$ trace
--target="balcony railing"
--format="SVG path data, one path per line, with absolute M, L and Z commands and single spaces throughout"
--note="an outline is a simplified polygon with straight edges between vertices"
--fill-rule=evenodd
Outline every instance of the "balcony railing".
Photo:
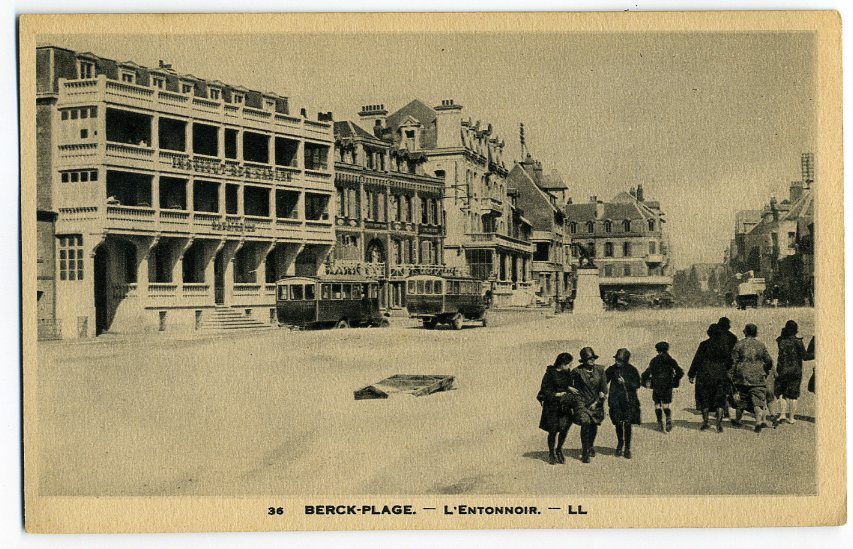
M 149 282 L 148 287 L 148 292 L 149 296 L 155 297 L 172 298 L 177 296 L 178 285 L 174 283 Z
M 362 276 L 370 278 L 385 278 L 386 264 L 382 262 L 369 263 L 356 260 L 337 260 L 324 265 L 325 274 L 329 275 L 352 276 Z
M 184 283 L 182 286 L 182 294 L 186 296 L 204 296 L 208 295 L 209 291 L 210 285 L 205 283 Z
M 256 283 L 235 283 L 233 287 L 233 295 L 236 297 L 257 297 L 261 295 L 261 285 Z

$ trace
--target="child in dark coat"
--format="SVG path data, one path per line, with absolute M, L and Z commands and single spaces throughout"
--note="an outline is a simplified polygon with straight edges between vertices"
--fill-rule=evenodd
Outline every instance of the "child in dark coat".
M 554 464 L 566 462 L 562 450 L 569 429 L 574 419 L 575 411 L 581 404 L 576 390 L 571 385 L 571 364 L 574 358 L 568 353 L 561 353 L 557 357 L 553 366 L 548 366 L 542 380 L 537 399 L 542 406 L 539 427 L 548 433 L 549 463 Z
M 632 425 L 641 423 L 640 412 L 640 405 L 637 392 L 641 385 L 640 375 L 636 368 L 630 364 L 630 352 L 623 348 L 618 350 L 615 356 L 615 363 L 606 370 L 605 374 L 610 386 L 608 393 L 609 416 L 616 429 L 618 444 L 617 442 L 616 455 L 631 459 Z
M 670 432 L 672 428 L 671 410 L 670 405 L 672 401 L 673 389 L 678 387 L 684 374 L 683 370 L 669 354 L 669 343 L 661 341 L 654 346 L 658 354 L 650 362 L 648 368 L 642 373 L 642 382 L 645 387 L 652 389 L 652 396 L 655 406 L 655 412 L 659 427 L 662 432 Z

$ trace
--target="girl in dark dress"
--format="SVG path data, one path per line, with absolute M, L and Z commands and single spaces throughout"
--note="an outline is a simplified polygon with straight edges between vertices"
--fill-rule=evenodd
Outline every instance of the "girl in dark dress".
M 537 399 L 542 405 L 542 410 L 539 427 L 548 433 L 549 462 L 553 464 L 565 462 L 562 449 L 573 419 L 573 406 L 577 401 L 577 391 L 570 386 L 571 379 L 570 374 L 573 357 L 568 353 L 561 353 L 557 357 L 553 365 L 548 367 L 543 377 Z
M 640 411 L 640 403 L 638 398 L 637 391 L 641 385 L 641 379 L 638 370 L 629 363 L 630 352 L 623 348 L 618 350 L 614 357 L 616 362 L 606 370 L 605 375 L 609 385 L 608 401 L 610 418 L 616 429 L 618 443 L 616 450 L 616 456 L 622 456 L 624 451 L 624 458 L 631 459 L 632 424 L 641 424 Z
M 597 434 L 597 430 L 604 418 L 604 412 L 603 401 L 607 394 L 607 384 L 604 369 L 594 362 L 598 357 L 591 347 L 584 347 L 580 352 L 580 366 L 571 371 L 571 384 L 578 392 L 581 405 L 576 414 L 575 423 L 581 424 L 582 463 L 589 463 L 591 458 L 595 456 L 594 442 Z

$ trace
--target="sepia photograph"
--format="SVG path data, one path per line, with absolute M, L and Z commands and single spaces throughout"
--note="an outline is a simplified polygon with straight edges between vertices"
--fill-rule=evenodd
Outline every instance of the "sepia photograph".
M 46 532 L 143 531 L 828 525 L 846 523 L 845 422 L 834 419 L 845 385 L 840 105 L 840 20 L 828 12 L 775 12 L 748 16 L 628 14 L 36 15 L 22 17 L 20 39 L 22 172 L 23 275 L 25 524 L 28 530 Z M 187 498 L 228 511 L 216 518 L 182 507 L 173 518 L 162 513 Z M 91 509 L 120 514 L 138 508 L 125 523 L 92 518 Z M 661 524 L 669 508 L 681 514 Z

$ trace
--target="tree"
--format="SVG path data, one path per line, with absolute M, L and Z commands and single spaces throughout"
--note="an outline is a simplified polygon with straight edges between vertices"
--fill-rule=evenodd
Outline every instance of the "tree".
M 719 289 L 719 283 L 717 278 L 716 269 L 712 269 L 707 281 L 708 291 L 713 293 L 717 293 Z

